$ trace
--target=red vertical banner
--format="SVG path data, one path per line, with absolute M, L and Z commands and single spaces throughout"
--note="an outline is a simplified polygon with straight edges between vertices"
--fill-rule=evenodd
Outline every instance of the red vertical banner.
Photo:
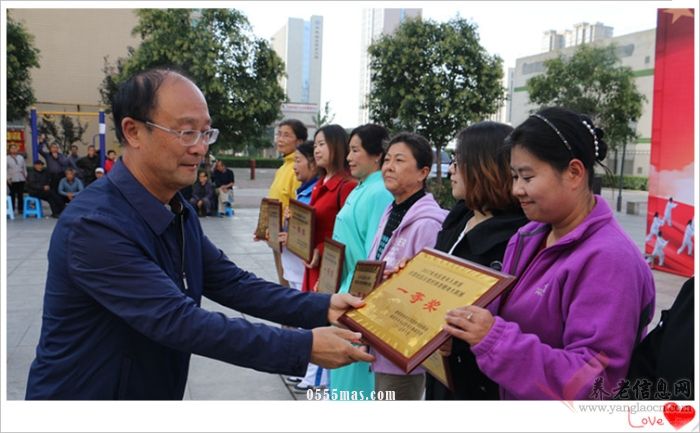
M 26 154 L 25 143 L 25 139 L 24 130 L 21 128 L 7 127 L 7 147 L 9 148 L 10 145 L 17 145 L 18 149 L 18 153 L 22 154 Z
M 655 268 L 686 276 L 694 275 L 694 199 L 695 195 L 694 174 L 695 121 L 694 104 L 695 87 L 694 76 L 694 9 L 659 9 L 657 15 L 651 148 L 646 246 L 647 259 Z

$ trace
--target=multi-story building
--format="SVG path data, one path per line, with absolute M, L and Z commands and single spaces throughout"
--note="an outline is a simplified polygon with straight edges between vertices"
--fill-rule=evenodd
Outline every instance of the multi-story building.
M 288 103 L 282 106 L 282 113 L 284 118 L 297 118 L 311 128 L 315 127 L 311 118 L 319 111 L 321 94 L 322 69 L 323 17 L 314 15 L 307 21 L 297 18 L 289 18 L 286 25 L 276 32 L 271 39 L 271 43 L 274 50 L 283 60 L 285 64 L 285 75 L 280 83 L 285 92 Z
M 572 33 L 573 41 L 569 42 L 566 46 L 579 45 L 585 43 L 590 43 L 599 40 L 613 37 L 613 28 L 605 25 L 599 22 L 592 25 L 583 21 L 583 23 L 574 24 L 574 28 Z
M 573 29 L 568 29 L 562 32 L 554 30 L 549 30 L 544 33 L 542 41 L 542 51 L 551 51 L 582 44 L 594 42 L 599 40 L 613 37 L 613 27 L 606 26 L 602 23 L 598 22 L 592 25 L 585 22 L 575 24 Z
M 642 114 L 636 125 L 637 134 L 639 138 L 636 143 L 627 143 L 624 165 L 624 175 L 648 176 L 651 140 L 652 114 L 656 29 L 651 29 L 616 37 L 596 39 L 592 44 L 597 45 L 615 44 L 617 52 L 623 66 L 628 66 L 633 70 L 637 89 L 646 99 L 643 104 Z M 521 123 L 537 107 L 529 102 L 526 84 L 529 79 L 545 72 L 544 61 L 561 56 L 572 56 L 577 46 L 571 46 L 517 59 L 509 89 L 509 95 L 506 108 L 507 116 L 506 121 L 515 126 Z M 610 152 L 606 164 L 613 172 L 619 172 L 619 168 L 614 166 L 615 158 L 614 152 Z M 589 33 L 582 30 L 580 38 L 584 39 L 595 32 Z
M 369 57 L 367 51 L 368 47 L 377 40 L 380 36 L 392 34 L 401 23 L 410 18 L 420 18 L 422 14 L 422 9 L 405 9 L 363 9 L 363 15 L 361 41 L 360 74 L 360 91 L 359 98 L 360 104 L 358 121 L 360 125 L 368 122 L 369 118 L 369 113 L 367 108 L 368 96 L 371 90 L 371 77 L 369 65 Z

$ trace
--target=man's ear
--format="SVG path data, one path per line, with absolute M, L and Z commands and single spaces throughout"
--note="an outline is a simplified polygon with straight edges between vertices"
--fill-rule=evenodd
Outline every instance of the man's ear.
M 137 121 L 130 117 L 126 117 L 121 120 L 122 133 L 124 137 L 126 144 L 128 143 L 128 145 L 135 148 L 139 148 L 141 144 L 141 139 L 144 131 L 141 127 L 140 129 Z

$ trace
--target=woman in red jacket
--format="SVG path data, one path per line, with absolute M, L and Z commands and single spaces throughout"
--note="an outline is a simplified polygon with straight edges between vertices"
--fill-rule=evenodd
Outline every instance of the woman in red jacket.
M 315 291 L 319 276 L 319 266 L 321 257 L 323 253 L 323 243 L 326 237 L 331 238 L 336 217 L 347 197 L 357 184 L 350 176 L 348 164 L 346 160 L 349 150 L 347 132 L 339 125 L 334 124 L 322 127 L 314 134 L 314 157 L 319 173 L 319 178 L 312 192 L 310 204 L 314 209 L 315 219 L 314 236 L 313 241 L 315 248 L 311 263 L 305 263 L 305 268 L 302 291 Z M 293 387 L 295 393 L 304 393 L 313 388 L 328 386 L 328 371 L 312 363 L 309 363 L 304 379 Z
M 313 290 L 318 280 L 320 259 L 323 253 L 323 242 L 326 237 L 331 238 L 337 213 L 342 207 L 348 195 L 357 184 L 350 176 L 346 159 L 349 150 L 347 132 L 339 125 L 334 124 L 321 127 L 314 135 L 314 156 L 319 172 L 319 180 L 313 190 L 310 204 L 315 210 L 314 254 L 311 263 L 307 262 L 302 291 L 309 291 Z

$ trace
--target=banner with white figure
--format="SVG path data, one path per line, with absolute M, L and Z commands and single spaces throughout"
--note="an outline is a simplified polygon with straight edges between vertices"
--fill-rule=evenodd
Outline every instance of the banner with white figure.
M 694 100 L 694 9 L 659 9 L 657 19 L 651 147 L 647 228 L 645 250 L 648 262 L 655 268 L 686 276 L 694 275 L 694 201 L 695 195 L 694 172 L 695 125 Z

